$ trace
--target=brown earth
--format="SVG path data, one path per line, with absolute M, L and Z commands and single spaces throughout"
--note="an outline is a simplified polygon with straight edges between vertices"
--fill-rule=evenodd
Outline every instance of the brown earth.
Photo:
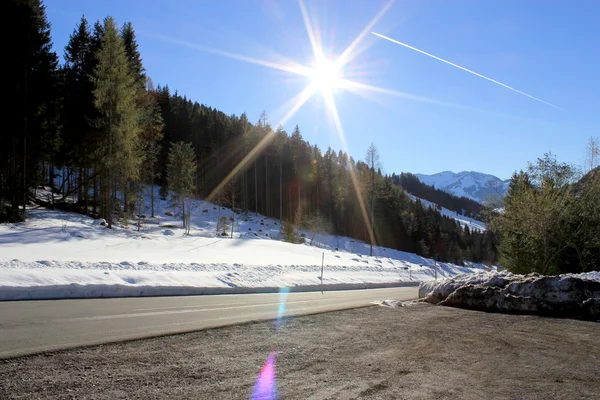
M 272 348 L 277 350 L 276 370 L 278 392 L 283 399 L 600 399 L 600 323 L 529 316 L 511 316 L 418 304 L 397 309 L 373 307 L 287 319 L 275 335 L 271 322 L 260 322 L 158 338 L 106 345 L 0 361 L 0 399 L 249 399 L 258 372 Z

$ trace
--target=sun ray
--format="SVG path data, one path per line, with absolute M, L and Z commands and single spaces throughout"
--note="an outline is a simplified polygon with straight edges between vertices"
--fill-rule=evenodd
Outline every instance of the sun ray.
M 391 7 L 394 4 L 395 0 L 390 0 L 382 9 L 366 26 L 360 33 L 346 49 L 335 62 L 335 63 L 338 68 L 342 68 L 355 58 L 357 56 L 368 49 L 368 46 L 361 50 L 352 54 L 355 49 L 358 45 L 371 31 L 374 26 L 387 12 Z
M 272 132 L 264 136 L 252 149 L 232 170 L 209 195 L 205 200 L 211 202 L 216 196 L 231 180 L 235 176 L 251 161 L 256 157 L 273 138 L 274 134 Z M 285 123 L 310 99 L 317 89 L 313 85 L 309 85 L 304 90 L 294 97 L 295 101 L 292 99 L 294 104 L 288 112 L 275 126 L 283 125 Z
M 350 174 L 352 185 L 354 189 L 364 221 L 371 242 L 375 247 L 376 243 L 370 219 L 365 206 L 365 201 L 360 190 L 360 186 L 354 168 L 349 161 L 348 169 Z M 337 134 L 341 141 L 344 152 L 348 155 L 348 148 L 343 128 L 339 116 L 333 95 L 331 92 L 328 91 L 323 93 L 327 105 L 327 109 L 330 114 L 335 126 Z
M 341 86 L 352 92 L 360 95 L 363 92 L 373 92 L 407 99 L 439 106 L 464 110 L 466 111 L 481 112 L 486 112 L 486 111 L 467 106 L 462 105 L 455 103 L 446 102 L 424 96 L 416 95 L 410 93 L 383 88 L 358 82 L 349 80 L 342 80 Z
M 313 52 L 313 56 L 318 63 L 319 63 L 323 56 L 322 46 L 319 34 L 315 35 L 315 31 L 311 23 L 303 0 L 297 0 L 300 8 L 304 23 L 309 39 Z
M 151 34 L 155 38 L 167 42 L 194 49 L 246 62 L 298 75 L 307 76 L 311 73 L 310 68 L 290 60 L 286 60 L 290 65 L 263 60 L 226 51 L 212 48 L 190 42 L 172 38 L 166 36 Z
M 514 116 L 512 115 L 481 109 L 456 103 L 446 102 L 439 100 L 405 92 L 388 89 L 349 80 L 344 79 L 340 84 L 341 87 L 349 91 L 364 97 L 366 92 L 370 92 L 383 94 L 407 99 L 428 104 L 470 112 L 492 116 L 511 119 L 521 121 L 539 123 L 539 120 Z

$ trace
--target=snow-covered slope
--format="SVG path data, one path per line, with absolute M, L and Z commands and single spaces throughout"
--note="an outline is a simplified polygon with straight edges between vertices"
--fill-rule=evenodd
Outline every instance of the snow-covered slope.
M 426 184 L 447 192 L 459 197 L 463 196 L 479 202 L 483 204 L 488 200 L 489 196 L 499 197 L 504 197 L 508 188 L 509 180 L 503 181 L 495 176 L 473 171 L 464 171 L 457 173 L 449 171 L 445 171 L 432 175 L 416 174 L 420 181 Z
M 461 215 L 453 211 L 447 209 L 443 207 L 440 207 L 436 204 L 415 196 L 407 192 L 405 192 L 411 199 L 416 200 L 420 200 L 423 205 L 430 208 L 434 208 L 438 209 L 441 214 L 450 218 L 454 219 L 463 227 L 468 226 L 471 231 L 476 230 L 483 232 L 488 228 L 485 223 L 466 216 Z
M 115 296 L 198 293 L 196 289 L 208 288 L 217 291 L 221 289 L 321 285 L 320 272 L 322 259 L 325 266 L 324 284 L 337 285 L 374 283 L 379 284 L 429 280 L 437 276 L 434 261 L 416 255 L 378 246 L 374 248 L 374 256 L 369 256 L 369 245 L 353 239 L 326 234 L 313 235 L 309 232 L 301 232 L 306 238 L 306 244 L 290 244 L 279 240 L 279 221 L 254 214 L 243 215 L 198 199 L 193 203 L 190 235 L 185 235 L 175 209 L 166 201 L 158 201 L 157 218 L 151 218 L 147 208 L 139 233 L 134 221 L 125 226 L 118 224 L 111 230 L 92 219 L 83 215 L 39 208 L 30 209 L 26 223 L 0 225 L 0 299 Z M 444 276 L 481 270 L 484 266 L 468 263 L 465 267 L 438 262 L 437 275 Z M 220 216 L 234 219 L 234 239 L 218 236 L 215 228 Z

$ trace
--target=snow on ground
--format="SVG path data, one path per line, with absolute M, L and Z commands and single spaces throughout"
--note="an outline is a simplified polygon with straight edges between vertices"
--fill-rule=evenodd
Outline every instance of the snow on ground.
M 568 274 L 556 276 L 545 276 L 537 274 L 519 275 L 503 272 L 481 272 L 474 274 L 465 274 L 452 277 L 439 282 L 423 282 L 419 288 L 419 296 L 429 302 L 434 304 L 496 312 L 537 314 L 558 317 L 565 317 L 598 320 L 600 316 L 600 273 L 596 271 L 580 274 Z
M 440 213 L 443 215 L 456 220 L 462 227 L 468 226 L 470 230 L 477 230 L 483 233 L 487 228 L 485 223 L 466 216 L 464 216 L 448 209 L 441 207 Z M 405 193 L 414 200 L 420 200 L 423 205 L 430 208 L 438 208 L 438 205 L 429 201 L 415 196 L 407 192 Z
M 126 226 L 120 222 L 111 230 L 87 216 L 37 207 L 29 210 L 27 222 L 0 225 L 0 299 L 125 296 L 168 294 L 214 293 L 220 290 L 290 287 L 312 287 L 320 284 L 321 262 L 325 264 L 323 284 L 338 288 L 344 285 L 395 284 L 433 279 L 436 274 L 433 261 L 416 255 L 382 247 L 373 247 L 374 256 L 369 256 L 369 244 L 348 238 L 325 234 L 314 235 L 303 231 L 307 244 L 290 244 L 279 240 L 280 221 L 253 214 L 243 215 L 204 201 L 193 202 L 190 235 L 185 235 L 175 207 L 156 197 L 156 218 L 152 218 L 147 200 L 139 233 L 134 219 Z M 464 267 L 445 263 L 438 263 L 437 272 L 440 277 L 483 270 L 483 265 L 468 264 Z M 222 216 L 234 219 L 234 239 L 216 234 L 217 220 Z

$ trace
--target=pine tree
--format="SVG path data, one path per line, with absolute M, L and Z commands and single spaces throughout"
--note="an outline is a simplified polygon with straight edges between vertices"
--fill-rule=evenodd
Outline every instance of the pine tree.
M 142 125 L 141 138 L 145 160 L 142 166 L 142 176 L 145 182 L 150 184 L 151 202 L 151 217 L 154 217 L 155 208 L 154 204 L 155 200 L 155 192 L 154 187 L 155 181 L 159 176 L 156 167 L 161 148 L 160 143 L 163 137 L 164 124 L 158 102 L 158 92 L 153 89 L 150 82 L 147 91 L 143 92 L 141 108 L 142 112 L 141 125 Z
M 93 84 L 89 77 L 92 75 L 95 62 L 92 50 L 92 35 L 86 19 L 83 15 L 79 24 L 71 35 L 64 54 L 65 64 L 63 68 L 65 79 L 63 90 L 64 94 L 64 104 L 62 116 L 63 136 L 64 143 L 62 163 L 66 163 L 72 166 L 79 167 L 78 182 L 79 193 L 85 200 L 85 210 L 88 211 L 88 195 L 89 191 L 88 172 L 91 166 L 90 157 L 94 150 L 94 141 L 95 131 L 90 122 L 97 118 L 97 112 L 94 105 Z
M 122 27 L 120 31 L 120 35 L 124 43 L 130 70 L 134 76 L 135 81 L 139 85 L 141 90 L 143 90 L 146 84 L 146 76 L 142 61 L 141 54 L 139 53 L 138 46 L 133 26 L 131 22 L 126 22 Z
M 41 181 L 41 164 L 51 159 L 60 145 L 58 115 L 59 111 L 57 57 L 53 51 L 50 33 L 50 25 L 47 20 L 45 7 L 40 0 L 10 0 L 2 2 L 0 11 L 11 27 L 10 37 L 4 36 L 3 49 L 11 61 L 6 64 L 6 92 L 11 94 L 11 100 L 5 105 L 4 114 L 8 117 L 0 139 L 0 217 L 0 221 L 4 219 L 15 220 L 22 218 L 19 208 L 20 204 L 25 208 L 30 187 Z M 8 211 L 4 209 L 4 199 L 9 201 L 12 206 Z
M 103 183 L 102 194 L 105 206 L 103 210 L 103 216 L 107 219 L 109 228 L 112 227 L 114 207 L 113 203 L 118 183 L 123 190 L 130 180 L 137 180 L 142 157 L 138 142 L 140 111 L 136 103 L 139 94 L 135 79 L 130 70 L 123 41 L 118 34 L 115 23 L 112 17 L 107 17 L 104 21 L 101 45 L 97 56 L 98 62 L 94 75 L 95 91 L 94 89 L 95 104 L 102 117 L 101 124 L 104 135 L 103 146 L 100 150 L 100 157 L 103 174 L 102 179 Z
M 195 155 L 194 150 L 190 143 L 180 142 L 171 144 L 168 157 L 167 174 L 167 179 L 169 190 L 173 192 L 173 201 L 181 205 L 181 209 L 182 219 L 184 223 L 184 228 L 189 229 L 189 215 L 191 212 L 189 206 L 186 213 L 186 198 L 192 196 L 195 190 L 195 176 L 197 165 L 195 161 Z

